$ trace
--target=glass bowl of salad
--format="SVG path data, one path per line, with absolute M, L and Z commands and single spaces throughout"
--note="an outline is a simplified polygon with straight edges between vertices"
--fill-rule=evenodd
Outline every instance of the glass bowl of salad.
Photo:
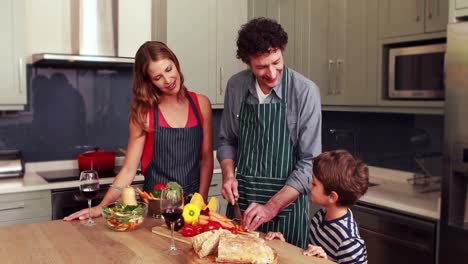
M 106 221 L 106 225 L 111 229 L 115 231 L 130 231 L 134 229 L 138 226 L 142 224 L 147 213 L 148 207 L 145 203 L 141 202 L 134 206 L 128 205 L 124 205 L 122 201 L 118 200 L 115 204 L 111 204 L 103 207 L 101 213 L 103 217 Z

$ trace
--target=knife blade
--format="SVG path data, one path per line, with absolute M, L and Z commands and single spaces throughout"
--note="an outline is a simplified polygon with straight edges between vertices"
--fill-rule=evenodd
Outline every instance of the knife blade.
M 235 197 L 234 212 L 235 219 L 239 222 L 240 225 L 243 225 L 243 218 L 238 202 L 238 197 Z

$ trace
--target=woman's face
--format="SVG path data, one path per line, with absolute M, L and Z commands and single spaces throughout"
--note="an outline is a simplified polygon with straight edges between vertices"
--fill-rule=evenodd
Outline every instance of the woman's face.
M 169 59 L 162 59 L 157 61 L 151 61 L 148 66 L 148 74 L 152 82 L 163 94 L 168 95 L 175 95 L 179 93 L 180 87 L 180 75 L 173 61 Z

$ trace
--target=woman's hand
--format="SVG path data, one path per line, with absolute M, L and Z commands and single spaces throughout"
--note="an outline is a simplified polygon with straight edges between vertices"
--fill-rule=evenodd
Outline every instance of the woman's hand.
M 268 232 L 265 237 L 265 240 L 272 240 L 276 238 L 280 239 L 281 241 L 285 241 L 285 239 L 282 233 L 280 232 Z
M 89 215 L 89 209 L 87 208 L 85 208 L 70 215 L 65 217 L 63 220 L 66 221 L 70 221 L 76 219 L 83 220 L 88 219 Z M 92 218 L 99 217 L 101 214 L 101 206 L 97 205 L 97 206 L 91 208 L 91 216 Z
M 307 249 L 303 251 L 303 255 L 308 256 L 315 256 L 321 258 L 328 259 L 327 256 L 322 247 L 311 245 L 313 244 L 309 244 Z

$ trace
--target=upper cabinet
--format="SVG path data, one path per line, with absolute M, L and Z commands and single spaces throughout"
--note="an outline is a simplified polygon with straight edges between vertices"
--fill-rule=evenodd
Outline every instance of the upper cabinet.
M 309 78 L 317 83 L 321 91 L 322 105 L 338 105 L 342 106 L 363 105 L 376 105 L 377 87 L 377 42 L 378 38 L 377 31 L 377 3 L 373 0 L 322 0 L 320 1 L 305 1 L 307 7 L 298 11 L 304 19 L 304 24 L 310 27 L 302 29 L 302 37 L 307 31 L 311 33 L 302 46 L 308 56 L 309 60 L 303 60 L 299 68 L 303 68 L 304 72 L 308 73 Z M 313 15 L 307 15 L 308 11 Z
M 380 36 L 383 38 L 396 37 L 429 33 L 441 31 L 445 31 L 448 20 L 448 0 L 379 0 L 380 32 Z
M 247 22 L 247 0 L 225 0 L 221 1 L 211 0 L 202 1 L 182 0 L 175 1 L 157 0 L 153 2 L 153 39 L 165 42 L 174 52 L 178 58 L 187 88 L 192 91 L 205 95 L 209 98 L 212 104 L 223 105 L 226 82 L 234 74 L 246 68 L 244 63 L 236 57 L 236 45 L 237 33 L 241 25 Z
M 118 0 L 118 43 L 117 56 L 122 57 L 134 57 L 139 47 L 145 42 L 151 39 L 151 14 L 152 16 L 151 7 L 151 0 L 140 0 L 136 1 L 132 0 Z
M 467 16 L 468 18 L 468 0 L 449 0 L 449 22 L 456 22 L 461 18 L 466 19 Z
M 289 36 L 289 42 L 285 52 L 285 60 L 287 65 L 314 81 L 320 87 L 322 104 L 329 105 L 351 106 L 356 105 L 375 105 L 377 98 L 377 43 L 378 39 L 377 30 L 377 3 L 373 0 L 352 0 L 344 1 L 340 0 L 290 1 L 261 1 L 251 0 L 249 6 L 249 17 L 267 16 L 276 19 L 283 25 Z
M 0 86 L 0 110 L 22 110 L 27 102 L 26 75 L 26 71 L 24 59 L 24 41 L 25 33 L 24 26 L 25 12 L 24 14 L 25 6 L 23 0 L 6 0 L 0 2 L 0 30 L 3 36 L 3 41 L 0 42 L 0 71 L 0 79 L 2 83 Z

